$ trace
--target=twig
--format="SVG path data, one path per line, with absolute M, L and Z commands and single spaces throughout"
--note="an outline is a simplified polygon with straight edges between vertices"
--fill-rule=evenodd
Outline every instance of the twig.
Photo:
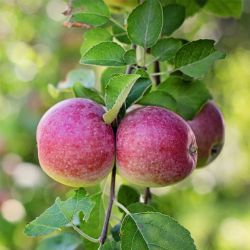
M 131 74 L 134 68 L 134 65 L 128 65 L 128 66 L 126 70 L 126 74 Z M 133 44 L 132 43 L 131 48 L 136 50 L 136 46 L 137 45 Z
M 131 214 L 126 207 L 121 204 L 121 203 L 116 200 L 114 200 L 114 204 L 121 209 L 127 214 L 129 214 L 127 215 Z
M 159 61 L 155 61 L 154 64 L 154 71 L 155 73 L 159 73 L 160 71 L 160 65 Z M 156 85 L 159 85 L 161 81 L 161 76 L 160 75 L 156 75 L 154 76 Z
M 107 210 L 103 227 L 101 235 L 99 238 L 99 241 L 102 246 L 104 244 L 107 237 L 108 228 L 111 214 L 113 204 L 115 197 L 115 185 L 116 171 L 116 167 L 114 167 L 112 171 L 111 181 L 110 192 L 109 202 Z
M 151 199 L 152 199 L 152 195 L 149 187 L 148 186 L 145 190 L 144 200 L 144 204 L 148 204 Z
M 96 239 L 86 234 L 82 231 L 75 225 L 72 223 L 71 225 L 76 232 L 86 239 L 94 243 L 98 243 L 99 241 L 99 239 Z

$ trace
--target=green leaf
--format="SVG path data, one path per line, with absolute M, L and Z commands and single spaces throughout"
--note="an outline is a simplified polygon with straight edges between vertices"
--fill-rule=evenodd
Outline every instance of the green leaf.
M 109 81 L 111 77 L 118 74 L 122 74 L 125 73 L 126 69 L 125 67 L 110 67 L 106 69 L 102 72 L 101 79 L 101 86 L 102 92 L 104 92 L 105 88 Z
M 109 10 L 105 3 L 101 0 L 90 1 L 88 0 L 73 0 L 72 2 L 73 10 L 73 14 L 70 20 L 72 22 L 78 22 L 87 24 L 95 26 L 101 26 L 107 23 L 109 20 L 110 15 Z
M 174 76 L 169 78 L 164 82 L 159 85 L 158 90 L 165 91 L 169 94 L 173 96 L 177 102 L 177 107 L 176 112 L 187 120 L 188 120 L 192 119 L 202 106 L 205 103 L 210 99 L 212 98 L 208 90 L 205 85 L 201 82 L 196 80 L 197 81 L 187 82 L 183 81 L 180 77 Z
M 137 213 L 129 215 L 126 215 L 122 223 L 121 232 L 121 250 L 148 250 L 165 249 L 178 250 L 182 249 L 189 250 L 196 250 L 193 239 L 188 231 L 169 216 L 156 212 L 148 212 L 144 213 Z
M 221 1 L 215 0 L 209 0 L 207 4 L 205 5 L 205 9 L 217 15 L 224 17 L 234 17 L 238 18 L 240 17 L 243 10 L 243 0 L 219 0 Z
M 82 241 L 79 236 L 74 233 L 66 232 L 65 232 L 52 237 L 46 238 L 40 242 L 36 250 L 60 250 L 76 250 L 82 243 Z
M 96 45 L 97 45 L 102 42 L 112 41 L 112 35 L 105 29 L 100 28 L 96 28 L 86 31 L 84 34 L 84 39 L 83 43 L 81 47 L 81 54 L 83 55 L 89 50 Z
M 177 103 L 175 99 L 169 94 L 164 91 L 157 90 L 149 93 L 146 95 L 140 100 L 139 100 L 138 104 L 152 106 L 157 106 L 169 109 L 173 111 L 175 111 L 177 107 Z
M 127 30 L 126 32 L 125 28 L 123 28 L 120 26 L 114 23 L 113 22 L 112 27 L 113 33 L 116 39 L 121 42 L 127 44 L 131 44 L 131 42 L 129 38 L 128 37 Z
M 94 71 L 92 69 L 88 69 L 84 68 L 85 69 L 76 69 L 72 70 L 67 74 L 66 79 L 66 80 L 59 82 L 57 87 L 59 88 L 57 89 L 65 89 L 72 88 L 75 83 L 78 82 L 82 84 L 83 86 L 91 88 L 92 87 L 94 87 L 96 79 Z
M 139 78 L 133 86 L 126 100 L 126 108 L 130 107 L 130 106 L 139 101 L 146 92 L 151 88 L 152 84 L 150 79 L 148 78 Z
M 25 227 L 25 234 L 29 236 L 39 236 L 48 234 L 56 230 L 58 230 L 67 225 L 72 223 L 75 217 L 79 215 L 80 212 L 83 212 L 84 216 L 84 220 L 87 221 L 90 216 L 92 210 L 94 205 L 90 198 L 86 197 L 86 193 L 85 193 L 84 189 L 80 188 L 81 189 L 76 190 L 75 195 L 63 202 L 60 198 L 57 198 L 54 204 L 50 207 L 43 213 L 33 221 Z
M 120 241 L 120 232 L 121 224 L 120 223 L 111 228 L 111 233 L 113 238 L 116 242 Z
M 83 55 L 82 56 L 80 62 L 82 64 L 91 64 L 109 66 L 121 66 L 126 64 L 124 60 L 124 57 L 125 51 L 121 46 L 116 43 L 112 42 L 103 42 L 93 47 Z
M 121 248 L 120 249 L 120 244 L 119 242 L 111 241 L 106 241 L 104 245 L 100 246 L 101 247 L 97 250 L 120 250 Z
M 198 40 L 185 44 L 177 53 L 175 59 L 175 67 L 187 75 L 195 78 L 199 78 L 205 75 L 208 71 L 214 62 L 219 59 L 223 59 L 225 57 L 225 53 L 218 51 L 214 48 L 214 41 L 212 40 Z
M 104 100 L 100 94 L 96 89 L 92 88 L 88 88 L 84 87 L 81 83 L 75 83 L 73 87 L 73 90 L 76 97 L 85 98 L 95 101 L 97 103 L 102 104 L 100 105 L 105 105 L 105 104 Z
M 170 35 L 182 25 L 185 19 L 185 8 L 181 5 L 173 4 L 169 4 L 171 5 L 168 5 L 163 8 L 163 23 L 162 34 L 165 35 Z
M 135 189 L 129 186 L 125 185 L 121 185 L 119 189 L 117 198 L 118 202 L 122 204 L 126 207 L 127 207 L 131 204 L 137 202 L 139 202 L 140 197 L 140 193 Z M 121 209 L 120 211 L 122 211 Z
M 124 60 L 127 65 L 136 64 L 136 51 L 133 49 L 129 49 L 131 50 L 126 51 L 124 55 Z
M 138 202 L 131 204 L 126 208 L 130 211 L 128 212 L 135 213 L 150 212 L 154 212 L 156 211 L 155 208 L 154 208 L 149 205 Z
M 98 193 L 90 196 L 91 199 L 95 204 L 88 221 L 82 221 L 80 227 L 82 231 L 94 238 L 98 238 L 99 237 L 101 233 L 105 215 L 105 211 L 103 202 L 102 197 L 102 193 Z M 99 244 L 97 243 L 93 243 L 87 240 L 85 240 L 85 244 L 86 249 L 97 249 Z
M 159 0 L 161 1 L 163 6 L 165 6 L 171 4 L 177 4 L 185 7 L 186 18 L 193 15 L 200 10 L 202 6 L 200 4 L 198 1 L 199 0 Z
M 145 48 L 152 47 L 157 41 L 160 36 L 163 24 L 163 14 L 162 7 L 158 0 L 145 0 L 144 3 L 135 8 L 129 16 L 128 21 L 128 35 L 130 39 L 133 43 L 141 46 Z
M 182 41 L 177 39 L 171 38 L 165 38 L 158 40 L 158 42 L 153 46 L 151 51 L 153 56 L 157 58 L 157 60 L 161 61 L 170 60 L 174 58 L 177 52 L 182 46 Z
M 105 122 L 108 124 L 111 124 L 118 114 L 120 109 L 128 96 L 132 88 L 136 81 L 140 76 L 141 75 L 135 74 L 129 74 L 131 75 L 124 74 L 120 74 L 112 77 L 106 87 L 105 92 L 105 99 L 106 107 L 108 108 L 108 112 L 105 113 L 103 117 Z

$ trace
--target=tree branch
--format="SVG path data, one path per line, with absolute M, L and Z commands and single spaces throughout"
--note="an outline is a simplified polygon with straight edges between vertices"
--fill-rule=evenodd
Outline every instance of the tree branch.
M 112 209 L 113 204 L 115 197 L 115 186 L 116 172 L 116 168 L 115 165 L 112 171 L 111 181 L 110 192 L 109 202 L 108 207 L 107 209 L 104 223 L 101 235 L 99 239 L 100 244 L 102 245 L 104 244 L 107 237 L 109 223 Z
M 151 199 L 152 199 L 152 195 L 149 187 L 148 186 L 145 190 L 144 200 L 144 204 L 148 204 Z
M 154 62 L 154 73 L 158 73 L 160 72 L 160 64 L 158 60 Z M 154 75 L 156 85 L 159 85 L 161 81 L 161 76 L 158 74 L 156 75 Z

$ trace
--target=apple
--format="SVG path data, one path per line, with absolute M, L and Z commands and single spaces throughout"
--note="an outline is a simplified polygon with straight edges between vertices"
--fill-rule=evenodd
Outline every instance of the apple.
M 46 112 L 39 123 L 37 130 L 37 138 L 38 156 L 41 167 L 51 178 L 63 184 L 74 187 L 88 186 L 93 185 L 101 181 L 104 177 L 108 175 L 112 168 L 114 163 L 115 153 L 115 139 L 112 126 L 105 124 L 102 117 L 105 111 L 101 106 L 91 100 L 79 98 L 74 98 L 62 101 L 58 103 Z
M 175 183 L 182 180 L 189 175 L 196 166 L 197 156 L 197 147 L 194 133 L 184 119 L 173 112 L 159 107 L 150 106 L 137 109 L 131 112 L 123 119 L 118 127 L 117 134 L 116 148 L 117 152 L 117 167 L 120 175 L 132 183 L 143 186 L 152 187 L 157 187 L 164 186 Z
M 224 122 L 222 114 L 214 102 L 210 101 L 203 106 L 201 110 L 196 116 L 193 120 L 189 121 L 188 122 L 194 133 L 195 134 L 198 147 L 198 156 L 197 167 L 202 167 L 207 165 L 213 161 L 220 153 L 223 147 L 224 143 Z

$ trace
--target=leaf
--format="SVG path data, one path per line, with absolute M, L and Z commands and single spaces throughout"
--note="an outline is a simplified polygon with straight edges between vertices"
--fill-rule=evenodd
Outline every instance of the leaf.
M 92 211 L 88 221 L 83 221 L 80 226 L 81 230 L 87 234 L 94 238 L 98 238 L 99 237 L 101 233 L 104 220 L 105 214 L 104 206 L 102 198 L 102 193 L 98 193 L 90 196 L 91 199 L 95 204 Z M 99 244 L 97 243 L 93 243 L 86 240 L 84 246 L 85 244 L 86 249 L 97 249 Z
M 75 83 L 73 87 L 73 90 L 76 97 L 85 98 L 92 100 L 97 103 L 102 104 L 100 105 L 105 105 L 105 104 L 104 100 L 100 94 L 96 89 L 92 88 L 87 88 L 81 85 L 83 84 L 80 83 Z
M 128 212 L 134 213 L 149 212 L 154 212 L 156 211 L 155 208 L 154 208 L 149 205 L 138 202 L 131 204 L 126 208 L 130 211 Z
M 120 241 L 120 230 L 121 224 L 120 223 L 111 228 L 111 233 L 113 238 L 116 242 Z
M 186 18 L 193 15 L 201 9 L 201 6 L 199 2 L 198 4 L 198 0 L 159 0 L 161 1 L 163 6 L 165 6 L 171 4 L 177 4 L 185 7 Z
M 105 92 L 105 99 L 106 107 L 108 108 L 108 112 L 105 113 L 103 117 L 105 122 L 110 125 L 114 119 L 116 119 L 120 109 L 128 96 L 132 88 L 136 81 L 140 76 L 141 75 L 135 74 L 129 74 L 131 75 L 124 74 L 120 74 L 112 77 L 106 87 Z
M 162 34 L 165 35 L 169 36 L 170 35 L 182 25 L 185 19 L 185 8 L 181 5 L 173 4 L 169 4 L 171 5 L 168 5 L 163 8 L 163 23 Z
M 182 41 L 177 39 L 171 38 L 165 38 L 158 40 L 158 42 L 152 47 L 151 51 L 153 56 L 157 58 L 157 60 L 161 61 L 170 60 L 174 58 L 177 52 L 182 46 Z
M 25 234 L 29 236 L 39 236 L 48 234 L 54 231 L 62 228 L 71 223 L 74 219 L 82 211 L 84 215 L 84 220 L 87 221 L 90 216 L 92 210 L 95 204 L 86 196 L 85 190 L 81 188 L 75 191 L 75 195 L 63 202 L 60 198 L 57 198 L 54 204 L 38 217 L 30 223 L 25 227 Z
M 176 112 L 187 120 L 188 120 L 192 119 L 202 106 L 205 103 L 210 99 L 212 98 L 209 92 L 206 87 L 203 83 L 199 81 L 185 82 L 179 77 L 174 76 L 169 78 L 164 82 L 159 85 L 158 89 L 167 93 L 173 96 L 177 102 L 177 107 Z
M 78 82 L 82 84 L 83 86 L 88 87 L 94 87 L 96 79 L 94 71 L 92 69 L 88 69 L 84 68 L 85 69 L 75 69 L 70 71 L 67 75 L 65 80 L 58 83 L 58 89 L 65 89 L 72 88 L 75 83 Z
M 139 101 L 146 92 L 151 88 L 152 84 L 150 79 L 148 78 L 139 78 L 135 83 L 132 88 L 126 100 L 126 108 L 130 107 L 130 106 Z
M 207 4 L 205 6 L 205 10 L 209 10 L 208 11 L 220 16 L 225 17 L 234 17 L 238 18 L 240 17 L 243 10 L 243 0 L 219 0 L 221 1 L 215 0 L 209 0 Z
M 84 34 L 84 39 L 83 43 L 81 47 L 81 54 L 83 55 L 89 50 L 96 45 L 102 42 L 112 41 L 112 35 L 105 29 L 100 28 L 97 28 L 86 31 Z
M 70 20 L 70 22 L 78 22 L 87 24 L 95 26 L 101 26 L 107 23 L 109 20 L 110 15 L 109 10 L 106 4 L 101 0 L 90 1 L 86 0 L 73 0 L 72 2 L 73 10 L 73 14 Z
M 36 250 L 60 250 L 76 250 L 82 243 L 82 241 L 79 236 L 74 233 L 66 232 L 65 232 L 52 237 L 46 238 L 40 242 Z
M 124 60 L 127 65 L 136 64 L 136 51 L 133 49 L 129 49 L 131 50 L 126 51 L 124 55 Z
M 122 204 L 126 207 L 133 203 L 138 202 L 139 202 L 140 197 L 140 193 L 135 189 L 129 186 L 125 185 L 121 185 L 119 189 L 117 198 L 118 202 Z M 122 211 L 121 209 L 120 211 Z
M 97 250 L 120 250 L 121 248 L 120 249 L 120 244 L 119 242 L 111 241 L 106 241 L 104 245 L 100 246 L 101 247 Z
M 112 42 L 103 42 L 93 47 L 83 55 L 82 56 L 80 62 L 82 64 L 91 64 L 109 66 L 121 66 L 126 64 L 124 60 L 124 57 L 125 51 L 121 46 L 116 43 Z
M 163 14 L 162 7 L 158 0 L 145 0 L 143 4 L 140 5 L 132 11 L 128 18 L 128 27 L 127 29 L 129 38 L 133 43 L 141 46 L 145 48 L 149 48 L 153 46 L 157 41 L 160 36 L 163 24 Z
M 151 106 L 157 106 L 169 109 L 173 111 L 177 110 L 176 109 L 177 103 L 175 99 L 169 94 L 163 91 L 157 90 L 158 91 L 153 91 L 144 96 L 141 100 L 139 100 L 138 104 L 146 105 Z
M 103 93 L 105 89 L 105 88 L 109 81 L 111 77 L 118 74 L 122 74 L 125 73 L 126 69 L 125 67 L 110 67 L 106 69 L 105 69 L 102 74 L 101 77 L 101 88 Z
M 113 33 L 116 39 L 121 42 L 127 44 L 131 44 L 131 42 L 128 37 L 127 30 L 126 32 L 125 28 L 123 28 L 120 26 L 114 23 L 113 22 L 112 27 Z
M 175 59 L 175 67 L 187 75 L 195 78 L 199 78 L 205 75 L 215 61 L 219 59 L 223 59 L 226 55 L 222 52 L 218 51 L 214 48 L 214 41 L 212 40 L 196 40 L 198 41 L 191 42 L 184 45 L 177 53 Z
M 122 223 L 121 232 L 121 250 L 148 250 L 165 249 L 178 250 L 182 249 L 189 250 L 195 250 L 196 248 L 189 232 L 183 227 L 170 217 L 166 215 L 156 212 L 147 212 L 143 213 L 135 213 L 130 215 L 126 215 Z

